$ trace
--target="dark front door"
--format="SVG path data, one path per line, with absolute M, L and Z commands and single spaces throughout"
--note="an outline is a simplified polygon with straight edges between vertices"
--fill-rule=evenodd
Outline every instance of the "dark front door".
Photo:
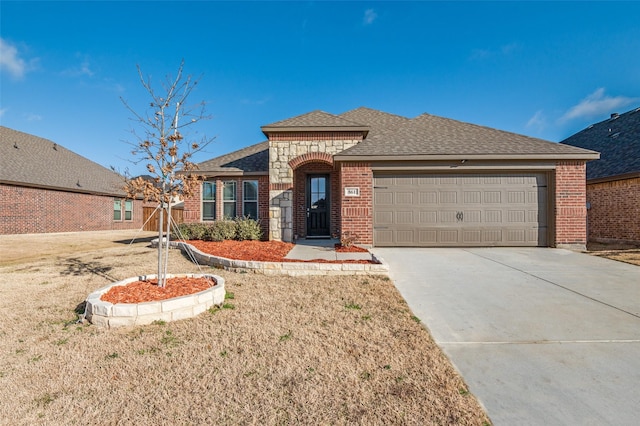
M 330 236 L 330 227 L 329 220 L 330 216 L 329 195 L 329 175 L 307 175 L 307 201 L 306 205 L 307 217 L 307 236 Z

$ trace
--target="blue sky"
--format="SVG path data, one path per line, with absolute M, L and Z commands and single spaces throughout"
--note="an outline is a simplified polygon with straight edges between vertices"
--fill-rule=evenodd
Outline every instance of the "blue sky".
M 136 64 L 158 85 L 169 75 L 174 75 L 183 58 L 186 73 L 202 77 L 190 100 L 196 103 L 204 100 L 213 119 L 197 123 L 197 131 L 217 140 L 195 159 L 199 162 L 264 140 L 260 126 L 318 109 L 335 114 L 365 106 L 409 117 L 427 113 L 555 141 L 559 141 L 614 112 L 625 112 L 640 105 L 640 2 L 389 2 L 367 1 L 341 2 L 171 2 L 167 1 L 115 2 L 1 1 L 0 6 L 0 124 L 52 140 L 100 164 L 141 174 L 145 170 L 128 163 L 132 128 L 138 128 L 119 98 L 124 98 L 136 111 L 145 112 L 149 97 L 138 80 Z

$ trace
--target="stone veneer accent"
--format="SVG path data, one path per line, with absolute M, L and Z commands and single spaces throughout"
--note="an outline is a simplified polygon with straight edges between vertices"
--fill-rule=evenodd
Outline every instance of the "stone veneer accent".
M 316 154 L 318 161 L 326 162 L 325 158 L 327 154 L 332 156 L 359 143 L 363 138 L 362 132 L 275 132 L 269 134 L 269 218 L 269 239 L 292 242 L 294 234 L 293 191 L 294 177 L 294 170 L 291 165 L 298 166 L 310 163 L 309 154 Z M 298 156 L 303 158 L 297 160 Z

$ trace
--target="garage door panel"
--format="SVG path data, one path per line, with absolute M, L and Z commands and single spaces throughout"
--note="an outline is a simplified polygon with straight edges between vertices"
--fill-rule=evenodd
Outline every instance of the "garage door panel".
M 531 246 L 546 245 L 548 191 L 545 173 L 519 173 L 489 173 L 446 175 L 441 174 L 392 176 L 388 175 L 374 176 L 374 244 L 380 246 L 463 246 Z
M 414 202 L 414 193 L 412 192 L 397 192 L 395 195 L 395 204 L 413 204 Z

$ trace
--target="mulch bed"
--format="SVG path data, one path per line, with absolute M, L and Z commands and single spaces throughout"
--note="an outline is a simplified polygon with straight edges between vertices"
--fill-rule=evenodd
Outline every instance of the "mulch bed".
M 109 302 L 114 304 L 119 303 L 138 303 L 163 300 L 193 294 L 207 289 L 211 287 L 215 284 L 211 280 L 206 278 L 180 277 L 168 278 L 164 287 L 158 287 L 157 283 L 157 279 L 133 282 L 122 286 L 115 286 L 99 298 L 103 301 Z
M 227 240 L 219 242 L 215 242 L 196 240 L 190 240 L 186 242 L 203 252 L 215 256 L 238 260 L 268 262 L 302 262 L 325 263 L 359 263 L 364 264 L 375 263 L 370 260 L 340 260 L 336 261 L 320 259 L 309 260 L 287 259 L 285 257 L 294 246 L 294 244 L 280 241 L 241 241 Z M 336 244 L 336 251 L 343 252 L 366 252 L 369 250 L 354 246 L 347 247 Z

